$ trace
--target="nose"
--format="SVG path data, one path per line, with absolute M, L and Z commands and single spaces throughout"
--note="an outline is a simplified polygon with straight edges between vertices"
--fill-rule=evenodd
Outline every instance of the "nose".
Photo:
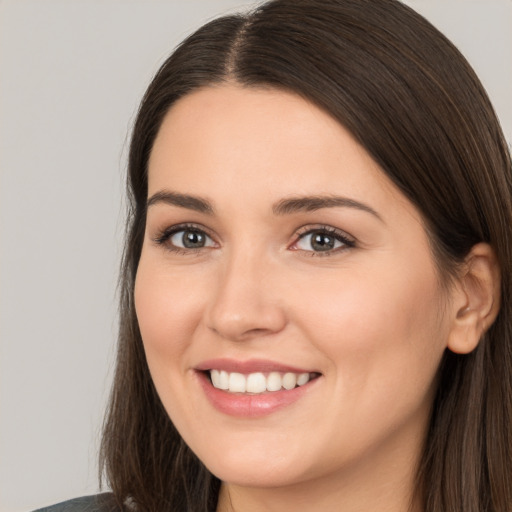
M 215 289 L 205 315 L 208 328 L 222 338 L 233 341 L 242 341 L 278 333 L 286 326 L 286 316 L 278 290 L 276 271 L 261 258 L 244 256 L 234 258 L 225 263 L 223 269 L 219 272 Z

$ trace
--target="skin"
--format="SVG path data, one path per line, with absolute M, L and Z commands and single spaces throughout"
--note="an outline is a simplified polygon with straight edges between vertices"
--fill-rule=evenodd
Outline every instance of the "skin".
M 365 151 L 342 126 L 323 111 L 292 93 L 227 84 L 198 90 L 179 100 L 166 115 L 152 150 L 149 165 L 148 197 L 168 191 L 206 198 L 214 210 L 213 214 L 156 200 L 148 208 L 146 233 L 135 286 L 135 304 L 150 372 L 166 410 L 186 442 L 210 470 L 223 481 L 218 510 L 268 511 L 275 510 L 397 511 L 421 510 L 413 498 L 414 479 L 433 399 L 436 372 L 445 349 L 468 329 L 460 325 L 463 309 L 470 310 L 464 286 L 442 287 L 420 213 L 395 187 Z M 320 376 L 298 401 L 260 419 L 232 417 L 216 410 L 204 395 L 194 367 L 211 358 L 265 359 L 319 372 Z M 272 210 L 281 200 L 303 196 L 341 196 L 362 203 L 374 212 L 345 205 L 281 214 Z M 180 235 L 162 242 L 162 231 L 183 223 L 191 223 L 208 234 L 207 245 L 200 249 L 175 249 L 171 240 L 180 242 Z M 306 231 L 324 226 L 340 229 L 353 243 L 324 252 L 315 252 Z M 469 351 L 472 347 L 461 345 L 459 352 Z

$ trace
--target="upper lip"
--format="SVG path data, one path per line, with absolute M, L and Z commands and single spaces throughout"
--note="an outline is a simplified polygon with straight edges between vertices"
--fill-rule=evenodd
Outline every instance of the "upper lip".
M 261 359 L 252 359 L 244 361 L 240 361 L 226 358 L 219 358 L 203 361 L 194 368 L 199 371 L 207 371 L 212 369 L 223 370 L 229 373 L 234 372 L 245 374 L 260 372 L 264 373 L 273 372 L 278 372 L 285 373 L 289 372 L 294 373 L 311 373 L 315 370 L 301 368 L 273 361 Z

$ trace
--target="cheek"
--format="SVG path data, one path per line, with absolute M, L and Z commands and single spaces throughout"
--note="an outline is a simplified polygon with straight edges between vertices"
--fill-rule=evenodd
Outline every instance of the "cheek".
M 298 313 L 297 318 L 303 318 L 302 327 L 320 350 L 328 356 L 331 362 L 332 371 L 337 373 L 339 386 L 354 393 L 370 387 L 397 388 L 408 381 L 425 391 L 431 385 L 446 344 L 448 326 L 442 315 L 443 296 L 439 288 L 435 271 L 426 266 L 426 271 L 394 265 L 401 270 L 393 272 L 388 267 L 385 273 L 382 268 L 371 269 L 367 267 L 365 273 L 347 272 L 338 282 L 334 281 L 316 283 L 315 298 L 307 302 L 307 309 L 297 301 L 295 308 Z
M 414 426 L 421 428 L 426 424 L 434 394 L 437 369 L 444 352 L 445 326 L 440 314 L 440 296 L 435 277 L 433 279 L 403 274 L 377 279 L 375 275 L 352 273 L 343 279 L 343 286 L 318 289 L 315 300 L 309 301 L 309 307 L 301 313 L 306 319 L 302 325 L 303 330 L 307 329 L 308 337 L 329 360 L 326 382 L 332 383 L 331 396 L 340 397 L 329 404 L 334 419 L 324 436 L 331 439 L 332 454 L 347 449 L 338 432 L 348 432 L 354 447 L 363 447 L 408 428 Z
M 202 296 L 189 282 L 182 282 L 183 278 L 176 274 L 165 270 L 159 271 L 155 263 L 142 257 L 138 270 L 134 290 L 135 308 L 143 342 L 150 369 L 153 375 L 156 366 L 164 366 L 170 363 L 174 365 L 185 362 L 177 357 L 186 351 L 200 318 Z
M 192 340 L 200 318 L 201 302 L 201 294 L 196 293 L 190 282 L 182 277 L 184 273 L 171 272 L 166 268 L 161 268 L 161 264 L 143 256 L 140 262 L 136 278 L 134 294 L 135 308 L 150 374 L 161 401 L 168 414 L 178 428 L 185 429 L 197 413 L 194 408 L 196 403 L 186 385 L 189 375 L 190 360 L 189 353 Z

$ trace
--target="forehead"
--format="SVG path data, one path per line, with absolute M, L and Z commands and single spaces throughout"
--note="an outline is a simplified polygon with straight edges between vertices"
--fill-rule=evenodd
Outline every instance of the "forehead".
M 149 195 L 164 189 L 204 196 L 216 201 L 240 202 L 240 207 L 248 208 L 254 198 L 257 203 L 277 201 L 284 196 L 311 194 L 337 194 L 372 202 L 378 207 L 390 202 L 414 211 L 413 207 L 387 177 L 362 146 L 358 144 L 347 130 L 329 114 L 296 94 L 273 89 L 249 88 L 230 84 L 200 89 L 184 97 L 174 104 L 165 117 L 154 144 L 149 163 Z

